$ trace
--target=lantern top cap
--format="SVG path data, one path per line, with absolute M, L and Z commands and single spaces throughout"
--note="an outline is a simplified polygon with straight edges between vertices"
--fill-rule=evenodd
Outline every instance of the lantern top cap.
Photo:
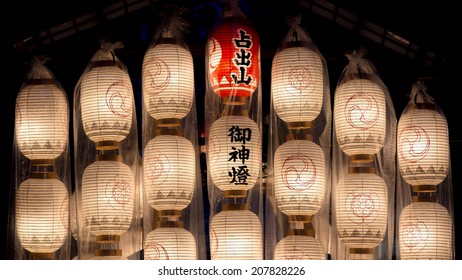
M 410 100 L 409 105 L 410 109 L 423 109 L 436 110 L 437 108 L 434 100 L 427 92 L 427 88 L 424 81 L 420 79 L 415 83 L 413 84 L 410 95 L 409 94 Z
M 165 16 L 161 24 L 154 37 L 153 44 L 166 43 L 178 44 L 181 45 L 180 42 L 182 39 L 183 33 L 187 31 L 190 26 L 190 24 L 184 19 L 183 15 L 186 9 L 182 8 L 177 10 L 169 16 Z
M 224 11 L 223 16 L 226 17 L 245 17 L 244 13 L 241 10 L 239 6 L 239 0 L 224 0 Z
M 30 85 L 53 85 L 59 88 L 64 91 L 52 72 L 49 68 L 45 66 L 45 62 L 49 60 L 49 58 L 44 56 L 37 56 L 32 58 L 28 64 L 30 65 L 30 70 L 23 82 L 23 86 Z

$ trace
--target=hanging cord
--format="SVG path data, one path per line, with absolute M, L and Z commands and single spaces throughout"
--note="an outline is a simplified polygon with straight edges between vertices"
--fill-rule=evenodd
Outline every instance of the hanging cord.
M 292 31 L 291 34 L 292 37 L 291 40 L 296 42 L 300 41 L 299 34 L 303 33 L 301 30 L 300 23 L 301 25 L 301 17 L 302 16 L 298 15 L 294 17 L 289 17 L 287 20 L 288 25 L 290 26 Z
M 114 52 L 116 48 L 117 49 L 120 49 L 124 47 L 123 43 L 121 42 L 109 43 L 111 42 L 103 42 L 101 45 L 101 49 L 104 51 L 108 52 L 112 55 L 112 59 L 114 63 L 116 61 L 116 57 Z
M 364 74 L 372 74 L 373 72 L 373 67 L 370 67 L 368 62 L 364 57 L 367 52 L 368 51 L 364 48 L 360 47 L 360 48 L 350 53 L 346 53 L 345 56 L 348 58 L 350 66 L 352 69 L 350 70 L 351 72 L 359 74 L 360 77 Z
M 30 66 L 31 70 L 28 75 L 28 76 L 27 80 L 30 82 L 34 80 L 36 81 L 45 79 L 51 81 L 52 77 L 45 65 L 45 63 L 49 60 L 51 60 L 49 58 L 43 55 L 39 56 L 35 56 L 29 61 L 28 65 Z
M 427 88 L 424 79 L 417 79 L 419 80 L 415 83 L 414 83 L 410 94 L 410 98 L 413 102 L 417 104 L 418 103 L 435 104 L 434 99 L 430 96 L 427 93 Z

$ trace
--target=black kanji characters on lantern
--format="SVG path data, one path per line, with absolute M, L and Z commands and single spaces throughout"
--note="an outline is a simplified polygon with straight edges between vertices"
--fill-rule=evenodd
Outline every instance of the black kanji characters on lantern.
M 250 158 L 250 149 L 246 148 L 245 143 L 251 140 L 252 132 L 250 128 L 246 128 L 242 129 L 238 126 L 232 126 L 229 130 L 230 143 L 241 143 L 240 149 L 234 146 L 231 147 L 232 151 L 229 152 L 230 157 L 229 157 L 228 161 L 236 162 L 236 160 L 240 160 L 243 164 L 237 167 L 233 167 L 228 173 L 231 178 L 230 183 L 234 183 L 236 185 L 247 185 L 247 179 L 250 175 L 247 166 L 244 162 Z
M 234 39 L 235 47 L 239 48 L 239 52 L 236 52 L 234 62 L 239 69 L 239 75 L 235 73 L 231 74 L 233 81 L 237 84 L 243 84 L 249 85 L 252 79 L 251 75 L 246 77 L 247 66 L 248 68 L 251 64 L 251 53 L 247 51 L 251 46 L 252 42 L 250 36 L 246 34 L 244 30 L 239 30 L 240 39 Z

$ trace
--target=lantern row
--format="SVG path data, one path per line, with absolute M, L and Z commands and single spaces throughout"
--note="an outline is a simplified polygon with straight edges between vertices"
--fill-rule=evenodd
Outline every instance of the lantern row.
M 16 103 L 14 209 L 15 259 L 145 259 L 149 260 L 240 259 L 392 259 L 394 248 L 398 259 L 453 259 L 454 255 L 449 149 L 446 119 L 420 82 L 414 86 L 409 104 L 398 123 L 389 93 L 373 64 L 365 58 L 363 49 L 352 53 L 335 90 L 332 112 L 326 62 L 307 32 L 300 25 L 300 18 L 292 19 L 290 29 L 273 58 L 271 73 L 271 99 L 268 146 L 268 173 L 263 181 L 262 159 L 263 149 L 260 54 L 260 40 L 257 32 L 235 2 L 231 2 L 217 28 L 211 33 L 206 49 L 205 142 L 206 146 L 208 210 L 204 206 L 195 106 L 193 58 L 181 36 L 180 19 L 165 21 L 145 54 L 142 69 L 142 142 L 138 149 L 138 132 L 132 85 L 127 69 L 114 53 L 122 44 L 104 43 L 90 60 L 74 90 L 74 158 L 75 188 L 71 187 L 68 137 L 69 110 L 64 91 L 42 62 L 35 62 L 18 95 Z M 210 226 L 205 228 L 205 212 L 209 212 Z

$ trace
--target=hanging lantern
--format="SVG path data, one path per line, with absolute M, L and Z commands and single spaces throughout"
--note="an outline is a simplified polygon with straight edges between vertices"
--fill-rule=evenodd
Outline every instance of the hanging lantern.
M 263 256 L 262 233 L 262 227 L 259 219 L 254 213 L 248 210 L 224 210 L 214 216 L 211 222 L 210 229 L 210 247 L 212 260 L 261 260 Z
M 279 146 L 276 151 L 274 159 L 274 185 L 276 202 L 280 210 L 287 215 L 314 215 L 322 207 L 325 190 L 325 165 L 324 154 L 322 150 L 318 145 L 311 141 L 305 140 L 290 140 Z
M 196 260 L 196 243 L 193 235 L 188 231 L 182 228 L 174 227 L 167 227 L 163 228 L 161 227 L 152 231 L 146 236 L 144 250 L 144 258 L 147 260 Z
M 398 136 L 397 140 L 398 158 L 399 169 L 403 177 L 408 184 L 417 186 L 432 185 L 438 185 L 446 178 L 449 166 L 449 150 L 448 127 L 447 122 L 444 116 L 438 112 L 433 104 L 421 103 L 414 103 L 409 106 L 407 111 L 403 113 L 398 124 Z
M 160 135 L 149 141 L 144 150 L 145 155 L 143 160 L 145 189 L 148 204 L 156 210 L 182 210 L 190 204 L 193 196 L 196 178 L 196 173 L 195 164 L 190 164 L 195 162 L 195 153 L 191 142 L 183 137 L 172 135 Z
M 49 255 L 60 249 L 67 238 L 69 233 L 69 204 L 67 189 L 65 185 L 60 181 L 56 179 L 43 179 L 29 178 L 20 185 L 16 195 L 16 221 L 17 233 L 22 246 L 32 254 L 40 255 L 44 256 Z
M 130 131 L 132 122 L 133 92 L 131 81 L 127 72 L 122 67 L 121 63 L 113 56 L 112 52 L 105 50 L 100 50 L 90 64 L 90 69 L 82 75 L 80 87 L 81 109 L 82 122 L 85 133 L 92 141 L 96 143 L 100 142 L 99 145 L 112 146 L 106 142 L 119 142 L 125 139 Z
M 326 254 L 324 249 L 320 241 L 315 238 L 310 236 L 298 235 L 289 235 L 278 242 L 275 248 L 274 259 L 277 260 L 326 260 Z
M 355 155 L 372 155 L 378 153 L 384 144 L 386 129 L 386 108 L 385 93 L 379 85 L 368 79 L 363 79 L 355 78 L 347 81 L 339 85 L 335 93 L 334 106 L 334 123 L 336 130 L 337 140 L 342 151 L 350 156 Z
M 68 106 L 66 94 L 60 89 L 50 77 L 38 79 L 30 79 L 26 81 L 26 85 L 20 91 L 16 99 L 15 120 L 15 130 L 18 147 L 25 156 L 30 159 L 54 159 L 63 153 L 68 141 Z
M 210 128 L 208 152 L 213 183 L 221 190 L 247 190 L 253 187 L 256 183 L 260 173 L 261 163 L 261 139 L 260 132 L 256 123 L 251 119 L 245 116 L 223 116 L 214 122 Z
M 225 15 L 221 23 L 212 33 L 207 43 L 208 65 L 209 80 L 214 92 L 222 98 L 233 97 L 240 97 L 247 98 L 255 91 L 259 84 L 260 70 L 260 40 L 258 34 L 248 19 L 244 17 L 232 16 Z
M 371 254 L 373 249 L 382 241 L 385 235 L 387 226 L 388 200 L 387 186 L 382 178 L 372 173 L 373 167 L 366 171 L 366 168 L 350 168 L 351 172 L 339 183 L 337 196 L 335 202 L 337 225 L 337 229 L 340 240 L 349 248 L 351 254 Z M 369 170 L 370 173 L 361 173 Z
M 162 43 L 155 45 L 146 52 L 143 63 L 142 77 L 143 97 L 146 109 L 153 118 L 160 121 L 160 125 L 165 125 L 177 123 L 188 114 L 191 109 L 194 92 L 194 72 L 192 55 L 187 49 L 183 47 L 172 37 L 162 38 Z
M 399 220 L 399 241 L 400 259 L 405 260 L 420 260 L 424 259 L 429 260 L 448 260 L 452 259 L 452 223 L 451 218 L 446 208 L 439 204 L 434 202 L 413 202 L 402 210 Z
M 272 89 L 272 98 L 275 111 L 280 118 L 287 123 L 297 123 L 310 122 L 318 116 L 321 110 L 323 102 L 324 82 L 323 63 L 320 55 L 309 42 L 291 41 L 285 44 L 280 51 L 275 54 L 273 61 L 271 77 Z
M 135 187 L 133 175 L 129 167 L 123 163 L 117 160 L 117 156 L 113 156 L 113 160 L 102 157 L 87 167 L 83 175 L 82 182 L 82 206 L 83 216 L 87 226 L 92 234 L 96 235 L 98 241 L 107 239 L 118 241 L 121 235 L 128 230 L 131 225 L 134 207 L 134 201 Z

